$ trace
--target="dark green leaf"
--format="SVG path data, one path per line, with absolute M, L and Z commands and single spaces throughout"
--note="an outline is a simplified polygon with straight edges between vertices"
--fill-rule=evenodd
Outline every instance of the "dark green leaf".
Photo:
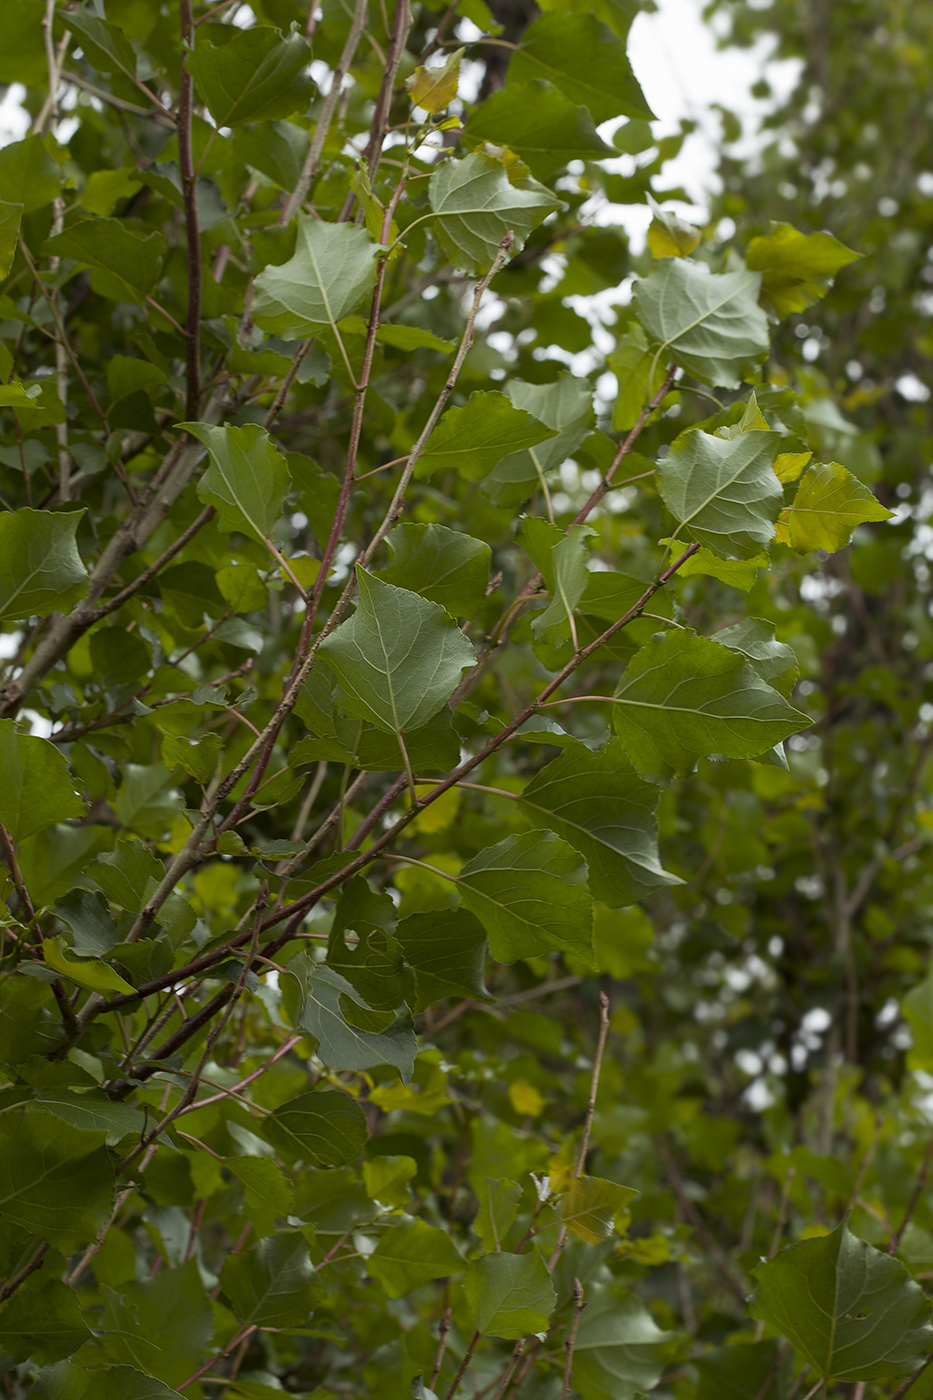
M 560 466 L 584 441 L 594 420 L 591 385 L 569 373 L 562 373 L 554 383 L 538 385 L 514 379 L 508 386 L 508 394 L 515 408 L 531 414 L 553 431 L 554 435 L 537 446 L 512 452 L 499 463 L 483 483 L 483 490 L 496 505 L 515 506 L 525 500 L 541 485 L 549 471 Z M 547 569 L 541 569 L 548 579 Z
M 484 928 L 473 915 L 465 910 L 444 909 L 411 915 L 398 923 L 396 935 L 406 962 L 414 970 L 417 994 L 413 1010 L 420 1011 L 443 997 L 462 997 L 484 999 L 488 996 L 484 983 L 486 940 Z
M 480 392 L 472 395 L 463 408 L 448 409 L 431 435 L 416 466 L 416 476 L 426 478 L 438 471 L 454 469 L 466 480 L 475 480 L 485 476 L 504 458 L 518 450 L 532 447 L 556 436 L 556 431 L 533 414 L 515 406 L 506 395 L 493 392 Z
M 592 118 L 586 106 L 575 104 L 548 81 L 535 79 L 519 84 L 512 84 L 494 93 L 472 112 L 464 131 L 465 137 L 474 144 L 485 142 L 505 146 L 522 160 L 536 177 L 547 181 L 572 160 L 592 160 L 616 154 L 598 135 Z
M 556 1303 L 556 1295 L 549 1272 L 537 1248 L 533 1248 L 528 1254 L 520 1255 L 505 1253 L 489 1254 L 469 1265 L 464 1278 L 464 1291 L 479 1332 L 509 1340 L 517 1339 L 547 1330 L 550 1317 Z
M 505 233 L 513 232 L 515 236 L 512 253 L 519 251 L 528 235 L 547 215 L 560 207 L 560 201 L 533 179 L 511 180 L 502 162 L 482 153 L 476 152 L 461 159 L 447 159 L 432 174 L 429 186 L 429 199 L 439 240 L 453 264 L 468 273 L 485 273 L 492 265 Z
M 339 1166 L 354 1160 L 362 1150 L 367 1137 L 364 1113 L 349 1095 L 338 1091 L 326 1090 L 304 1094 L 283 1104 L 262 1122 L 262 1135 L 290 1161 L 301 1158 L 320 1166 Z
M 7 203 L 22 205 L 24 215 L 49 204 L 60 192 L 62 177 L 58 166 L 48 153 L 40 136 L 34 135 L 0 148 L 0 199 Z
M 832 1233 L 792 1245 L 753 1271 L 759 1287 L 748 1311 L 770 1325 L 792 1342 L 799 1365 L 810 1364 L 818 1375 L 837 1382 L 871 1381 L 911 1373 L 933 1348 L 933 1335 L 928 1304 L 919 1285 L 911 1279 L 903 1264 L 853 1235 L 844 1220 Z
M 9 1300 L 0 1306 L 0 1333 L 5 1351 L 18 1363 L 31 1359 L 35 1364 L 46 1365 L 71 1355 L 92 1336 L 83 1317 L 75 1291 L 56 1279 L 42 1277 L 36 1282 L 31 1280 Z
M 506 1179 L 495 1180 L 487 1177 L 479 1194 L 480 1200 L 479 1209 L 473 1223 L 473 1227 L 487 1253 L 496 1253 L 501 1251 L 505 1237 L 515 1219 L 521 1194 L 521 1186 L 516 1182 Z
M 383 582 L 406 588 L 446 608 L 452 616 L 474 617 L 483 603 L 490 572 L 491 550 L 488 545 L 472 537 L 436 524 L 405 524 L 394 527 L 385 540 L 391 552 L 391 561 L 388 567 L 379 571 L 377 575 Z
M 46 248 L 50 254 L 73 261 L 77 266 L 90 268 L 92 284 L 99 293 L 118 301 L 128 301 L 142 305 L 158 279 L 167 241 L 160 232 L 154 231 L 143 236 L 131 231 L 122 220 L 111 218 L 85 219 L 70 226 L 63 232 L 48 240 Z
M 323 1289 L 317 1281 L 304 1235 L 295 1233 L 275 1235 L 260 1242 L 254 1249 L 228 1256 L 221 1273 L 221 1285 L 241 1323 L 286 1329 L 293 1326 L 306 1326 L 313 1308 L 323 1295 Z
M 201 30 L 193 52 L 186 55 L 185 63 L 195 80 L 200 94 L 218 127 L 230 127 L 243 122 L 281 119 L 305 107 L 316 90 L 308 71 L 312 52 L 303 38 L 294 32 L 284 39 L 272 28 L 259 25 L 235 32 L 218 48 L 211 44 L 206 31 Z
M 20 733 L 13 720 L 0 720 L 0 771 L 4 775 L 0 787 L 0 824 L 6 828 L 15 842 L 69 819 L 83 816 L 87 805 L 76 795 L 74 782 L 64 756 L 58 748 L 47 740 L 36 736 Z
M 401 1298 L 431 1280 L 459 1274 L 465 1266 L 449 1234 L 419 1219 L 385 1230 L 375 1250 L 366 1260 L 367 1273 L 381 1283 L 389 1298 Z
M 585 1289 L 586 1306 L 583 1312 L 574 1350 L 572 1375 L 574 1386 L 584 1400 L 631 1400 L 653 1389 L 662 1375 L 663 1364 L 660 1358 L 660 1345 L 671 1335 L 661 1331 L 643 1305 L 633 1297 L 618 1297 L 607 1285 L 593 1284 Z
M 316 1039 L 318 1057 L 333 1070 L 363 1070 L 379 1065 L 395 1065 L 406 1084 L 411 1079 L 417 1044 L 408 1016 L 397 1018 L 391 1010 L 374 1018 L 372 1011 L 357 1004 L 353 984 L 327 967 L 310 963 L 305 954 L 298 954 L 289 965 L 289 972 L 295 979 L 297 993 L 293 1019 Z M 345 1012 L 353 1016 L 352 1024 Z
M 509 83 L 523 83 L 533 79 L 543 79 L 553 84 L 573 103 L 587 106 L 596 125 L 617 116 L 651 119 L 653 115 L 632 72 L 626 53 L 625 43 L 591 13 L 570 14 L 553 12 L 536 19 L 524 33 L 520 46 L 510 62 L 508 77 Z
M 0 1219 L 67 1252 L 92 1242 L 110 1219 L 114 1193 L 113 1171 L 103 1144 L 105 1133 L 83 1131 L 38 1108 L 28 1108 L 0 1116 Z
M 84 511 L 51 512 L 24 508 L 0 515 L 0 619 L 24 619 L 34 614 L 44 616 L 52 610 L 67 611 L 87 592 L 87 573 L 77 549 L 75 536 Z
M 0 280 L 6 278 L 12 266 L 18 239 L 21 219 L 24 209 L 23 204 L 0 202 Z
M 223 530 L 243 532 L 261 543 L 274 532 L 290 482 L 287 464 L 264 429 L 256 425 L 213 427 L 201 424 L 178 424 L 208 448 L 211 464 L 198 483 L 198 494 L 201 500 L 217 508 Z

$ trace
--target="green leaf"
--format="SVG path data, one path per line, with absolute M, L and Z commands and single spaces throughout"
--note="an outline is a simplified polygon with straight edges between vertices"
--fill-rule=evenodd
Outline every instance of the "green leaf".
M 756 1342 L 739 1340 L 733 1345 L 722 1346 L 706 1352 L 694 1361 L 701 1377 L 696 1400 L 789 1400 L 793 1382 L 793 1357 L 791 1351 L 775 1338 Z M 740 1333 L 740 1338 L 748 1337 L 748 1333 Z
M 378 249 L 364 228 L 348 223 L 327 223 L 311 219 L 299 210 L 296 249 L 291 259 L 280 265 L 269 265 L 255 278 L 252 314 L 257 325 L 286 339 L 305 338 L 319 333 L 355 311 L 372 286 Z
M 363 1163 L 363 1175 L 367 1193 L 370 1198 L 383 1204 L 405 1207 L 409 1202 L 412 1190 L 410 1183 L 419 1168 L 417 1162 L 412 1157 L 388 1155 L 378 1157 Z
M 441 338 L 429 330 L 407 325 L 383 325 L 378 328 L 376 335 L 377 342 L 408 352 L 419 349 L 427 349 L 446 354 L 452 353 L 456 348 L 455 342 Z
M 479 1193 L 479 1209 L 472 1225 L 487 1253 L 497 1253 L 501 1251 L 503 1241 L 515 1219 L 522 1188 L 517 1182 L 506 1179 L 492 1179 L 487 1177 Z
M 443 608 L 412 592 L 387 584 L 357 567 L 360 598 L 355 613 L 324 640 L 319 652 L 341 682 L 336 702 L 344 710 L 395 734 L 420 729 L 448 701 L 466 668 L 476 659 L 473 647 Z
M 604 1284 L 590 1284 L 585 1291 L 586 1305 L 583 1312 L 574 1350 L 572 1370 L 573 1385 L 584 1400 L 631 1400 L 655 1388 L 664 1368 L 660 1356 L 660 1346 L 671 1335 L 660 1330 L 642 1304 L 633 1297 L 619 1296 Z
M 714 640 L 743 656 L 764 681 L 765 681 L 788 699 L 798 678 L 798 667 L 796 655 L 791 646 L 776 641 L 774 625 L 761 619 L 746 616 L 742 621 L 715 633 Z
M 39 1109 L 27 1108 L 0 1116 L 0 1219 L 68 1253 L 93 1241 L 110 1220 L 114 1194 L 114 1176 L 104 1145 L 104 1133 L 83 1131 Z
M 614 431 L 628 432 L 635 424 L 648 402 L 661 389 L 667 366 L 650 349 L 647 337 L 639 322 L 632 322 L 618 341 L 615 349 L 607 357 L 607 363 L 618 380 L 618 395 L 613 413 L 612 426 Z
M 293 1201 L 293 1193 L 289 1183 L 281 1169 L 272 1161 L 267 1158 L 250 1156 L 229 1158 L 224 1165 L 242 1184 L 249 1214 L 256 1234 L 260 1237 L 270 1236 L 274 1233 L 277 1219 L 287 1217 L 291 1212 Z
M 134 177 L 136 171 L 132 169 L 94 170 L 88 177 L 81 195 L 81 204 L 89 213 L 107 218 L 113 214 L 117 204 L 129 198 L 143 187 L 142 183 Z
M 483 483 L 483 492 L 498 506 L 515 506 L 525 500 L 544 482 L 547 472 L 560 466 L 584 441 L 594 420 L 591 384 L 565 371 L 552 383 L 537 385 L 514 379 L 508 386 L 509 397 L 516 408 L 530 413 L 557 434 L 538 446 L 512 453 L 501 461 Z M 550 587 L 551 583 L 546 569 L 539 564 Z
M 728 442 L 701 430 L 681 434 L 658 469 L 660 495 L 679 526 L 678 535 L 686 540 L 697 541 L 727 558 L 750 558 L 774 539 L 776 521 L 784 495 L 772 466 L 781 437 L 776 432 L 746 432 Z
M 911 990 L 902 1000 L 901 1011 L 909 1026 L 913 1042 L 910 1051 L 910 1062 L 913 1067 L 924 1070 L 933 1065 L 933 962 L 930 962 L 926 977 Z
M 483 927 L 473 915 L 465 910 L 444 909 L 415 914 L 401 920 L 397 926 L 396 935 L 406 962 L 415 973 L 416 993 L 413 1009 L 419 1012 L 444 997 L 456 997 L 484 999 L 488 997 L 484 982 L 486 935 Z
M 24 206 L 19 203 L 0 202 L 0 280 L 5 279 L 11 270 L 17 244 L 21 219 L 24 211 Z
M 87 805 L 79 798 L 65 757 L 55 745 L 40 737 L 19 733 L 14 720 L 0 720 L 0 771 L 4 774 L 0 787 L 0 821 L 15 842 L 69 819 L 83 817 Z
M 50 204 L 60 193 L 62 178 L 60 169 L 48 152 L 40 135 L 31 135 L 21 141 L 9 143 L 0 149 L 0 200 L 10 204 L 20 204 L 25 215 Z
M 762 273 L 761 296 L 779 318 L 794 312 L 800 312 L 825 296 L 836 273 L 862 256 L 848 248 L 826 231 L 806 235 L 787 223 L 772 222 L 770 234 L 753 238 L 747 247 L 746 262 L 748 269 Z
M 167 1400 L 173 1400 L 179 1393 L 156 1378 L 144 1374 L 130 1366 L 117 1366 L 104 1369 L 95 1369 L 88 1373 L 92 1378 L 93 1400 Z M 90 1400 L 90 1391 L 84 1391 L 81 1396 Z
M 200 30 L 194 51 L 185 55 L 185 64 L 218 127 L 230 127 L 243 122 L 281 119 L 305 108 L 317 89 L 308 72 L 312 52 L 302 36 L 293 32 L 285 39 L 274 29 L 260 24 L 248 29 L 236 30 L 218 47 L 210 43 L 204 30 Z
M 662 635 L 639 650 L 627 666 L 616 690 L 613 721 L 632 762 L 644 777 L 660 779 L 689 773 L 699 758 L 712 752 L 735 758 L 754 758 L 810 722 L 764 681 L 742 655 L 685 629 Z
M 449 158 L 437 166 L 429 181 L 429 204 L 435 215 L 434 227 L 445 252 L 455 266 L 468 273 L 482 274 L 492 266 L 503 237 L 510 231 L 516 234 L 511 253 L 519 252 L 528 235 L 550 213 L 560 207 L 560 200 L 533 179 L 526 178 L 513 183 L 501 162 L 483 153 L 476 152 L 461 159 Z
M 689 557 L 678 569 L 679 576 L 706 575 L 713 577 L 730 586 L 748 592 L 757 583 L 760 569 L 769 567 L 770 561 L 768 555 L 763 552 L 756 553 L 746 560 L 730 560 L 722 559 L 707 548 L 701 547 L 697 552 Z
M 767 318 L 757 302 L 761 275 L 750 271 L 712 274 L 701 264 L 682 259 L 672 259 L 636 284 L 632 300 L 639 320 L 651 339 L 659 345 L 658 360 L 672 359 L 704 383 L 737 389 L 746 374 L 754 372 L 769 350 Z
M 240 1322 L 263 1327 L 287 1328 L 306 1326 L 315 1305 L 323 1296 L 324 1289 L 317 1281 L 304 1235 L 296 1233 L 282 1233 L 263 1240 L 252 1250 L 228 1255 L 220 1275 L 221 1286 Z
M 421 1220 L 414 1220 L 384 1232 L 374 1252 L 366 1258 L 366 1266 L 369 1276 L 378 1280 L 390 1298 L 401 1298 L 431 1280 L 457 1275 L 463 1271 L 465 1264 L 448 1233 Z
M 759 1287 L 749 1307 L 750 1315 L 771 1325 L 791 1342 L 799 1365 L 811 1365 L 817 1374 L 833 1382 L 873 1381 L 908 1374 L 916 1369 L 933 1347 L 933 1335 L 927 1299 L 901 1263 L 852 1234 L 844 1220 L 831 1234 L 793 1244 L 753 1271 Z
M 679 258 L 688 255 L 698 246 L 701 237 L 700 230 L 683 222 L 672 213 L 664 210 L 648 195 L 648 202 L 654 214 L 647 235 L 647 243 L 654 257 L 661 259 L 671 257 Z
M 485 143 L 508 148 L 540 179 L 549 180 L 572 160 L 594 160 L 617 154 L 599 137 L 587 106 L 575 104 L 548 81 L 534 79 L 520 84 L 510 84 L 494 93 L 472 111 L 463 133 L 465 140 L 473 144 Z
M 75 1291 L 58 1280 L 43 1277 L 36 1284 L 31 1280 L 0 1307 L 0 1333 L 5 1351 L 19 1364 L 30 1359 L 37 1365 L 46 1365 L 71 1355 L 93 1336 L 83 1317 Z
M 638 1194 L 636 1190 L 599 1178 L 584 1175 L 574 1180 L 561 1199 L 561 1220 L 568 1230 L 580 1239 L 596 1245 L 613 1234 L 615 1215 L 626 1207 L 629 1201 Z
M 37 1093 L 34 1102 L 57 1118 L 80 1129 L 105 1133 L 107 1146 L 114 1146 L 129 1134 L 142 1135 L 147 1123 L 136 1109 L 111 1099 L 102 1091 L 93 1088 L 89 1092 L 75 1093 L 63 1088 L 44 1088 Z
M 460 66 L 465 49 L 461 48 L 450 54 L 442 65 L 433 68 L 417 67 L 406 80 L 406 85 L 412 104 L 433 115 L 445 111 L 457 95 Z
M 384 582 L 408 589 L 444 607 L 453 616 L 474 617 L 484 602 L 490 571 L 492 554 L 489 545 L 470 536 L 437 524 L 415 524 L 403 523 L 395 527 L 385 539 L 391 554 L 390 564 L 375 575 Z
M 289 1160 L 304 1159 L 318 1166 L 340 1166 L 355 1159 L 363 1149 L 367 1136 L 365 1118 L 360 1106 L 347 1094 L 332 1089 L 306 1093 L 288 1101 L 263 1120 L 261 1126 L 262 1136 Z
M 34 614 L 44 616 L 53 610 L 67 612 L 86 594 L 88 575 L 77 549 L 75 538 L 84 510 L 57 512 L 24 508 L 0 514 L 0 620 L 26 618 Z
M 394 935 L 397 919 L 395 904 L 387 893 L 373 891 L 362 876 L 356 876 L 344 889 L 337 904 L 328 942 L 327 965 L 335 973 L 346 980 L 372 1009 L 393 1010 L 410 997 L 413 976 L 404 970 L 401 947 Z
M 167 1385 L 176 1385 L 186 1379 L 197 1366 L 210 1342 L 214 1328 L 212 1305 L 201 1279 L 197 1261 L 193 1258 L 180 1267 L 162 1270 L 153 1276 L 121 1282 L 118 1290 L 104 1286 L 105 1311 L 102 1321 L 107 1350 L 116 1361 L 140 1366 Z
M 882 506 L 867 488 L 845 468 L 836 462 L 813 464 L 801 479 L 792 505 L 784 509 L 778 518 L 778 542 L 790 544 L 800 554 L 816 550 L 835 552 L 847 545 L 855 528 L 861 523 L 878 522 L 891 518 L 894 513 Z
M 409 1018 L 398 1018 L 390 1012 L 373 1020 L 373 1014 L 354 1001 L 354 989 L 351 983 L 327 967 L 311 963 L 306 954 L 298 954 L 287 966 L 298 985 L 297 1012 L 292 1018 L 317 1041 L 317 1056 L 333 1070 L 364 1070 L 379 1065 L 395 1065 L 405 1083 L 410 1081 L 418 1045 Z M 354 1023 L 349 1022 L 345 1011 L 354 1016 Z
M 551 646 L 560 646 L 574 635 L 571 620 L 585 590 L 588 574 L 586 565 L 587 541 L 594 532 L 590 526 L 577 525 L 562 533 L 560 538 L 550 549 L 549 566 L 545 575 L 551 595 L 551 600 L 547 608 L 532 620 L 532 632 L 537 639 Z
M 255 565 L 239 562 L 226 565 L 218 569 L 215 576 L 219 592 L 232 609 L 239 614 L 258 610 L 267 606 L 269 594 L 267 586 L 261 579 Z
M 651 119 L 654 115 L 648 106 L 626 55 L 626 44 L 591 13 L 564 14 L 559 12 L 542 15 L 525 30 L 518 49 L 511 60 L 507 77 L 509 84 L 543 78 L 551 83 L 572 103 L 586 105 L 596 126 L 617 116 Z
M 612 740 L 595 754 L 584 744 L 575 741 L 535 776 L 522 793 L 522 806 L 536 826 L 553 831 L 576 849 L 587 861 L 589 887 L 596 898 L 612 907 L 628 906 L 658 887 L 680 883 L 677 877 L 664 870 L 660 862 L 655 812 L 659 790 L 642 781 L 627 759 L 619 740 Z
M 529 1253 L 522 1255 L 503 1253 L 489 1254 L 469 1265 L 464 1276 L 464 1291 L 479 1332 L 512 1341 L 547 1330 L 556 1302 L 556 1294 L 550 1275 L 538 1249 L 534 1247 Z
M 416 465 L 415 476 L 426 479 L 437 471 L 455 469 L 464 480 L 476 480 L 487 475 L 504 458 L 520 449 L 526 449 L 555 436 L 555 430 L 528 411 L 515 406 L 506 395 L 496 392 L 473 393 L 463 408 L 448 409 L 441 417 Z
M 186 423 L 177 425 L 199 440 L 208 450 L 212 464 L 198 482 L 198 497 L 218 510 L 222 529 L 227 532 L 240 531 L 261 543 L 272 534 L 282 514 L 284 499 L 290 484 L 290 475 L 284 457 L 278 451 L 265 429 L 253 424 L 239 427 Z
M 144 236 L 132 232 L 122 220 L 113 218 L 92 218 L 71 225 L 63 232 L 49 239 L 44 247 L 48 254 L 72 260 L 77 268 L 85 267 L 91 270 L 91 282 L 96 292 L 117 301 L 128 301 L 142 305 L 158 280 L 167 243 L 163 233 L 154 231 Z
M 46 938 L 42 946 L 43 958 L 49 967 L 83 989 L 99 993 L 133 994 L 134 987 L 105 963 L 98 960 L 75 961 L 67 957 L 63 949 L 62 939 L 57 938 Z
M 463 867 L 458 882 L 463 904 L 486 928 L 491 954 L 496 960 L 507 963 L 564 948 L 592 959 L 592 904 L 586 889 L 587 865 L 569 844 L 549 832 L 535 832 L 512 836 L 481 851 Z
M 71 30 L 89 63 L 100 72 L 112 75 L 121 75 L 133 79 L 136 75 L 136 55 L 125 33 L 116 25 L 85 11 L 69 12 L 62 15 L 65 26 Z
M 231 138 L 233 149 L 242 161 L 290 192 L 298 182 L 307 148 L 306 135 L 297 124 L 287 121 L 263 123 L 251 128 L 239 128 Z
M 104 957 L 119 940 L 118 933 L 103 896 L 97 891 L 73 890 L 56 903 L 54 914 L 72 930 L 72 949 L 80 957 Z
M 44 10 L 41 0 L 5 0 L 3 17 L 4 23 L 3 45 L 0 54 L 0 83 L 21 83 L 29 87 L 40 86 L 47 81 L 48 70 L 43 41 L 41 21 Z

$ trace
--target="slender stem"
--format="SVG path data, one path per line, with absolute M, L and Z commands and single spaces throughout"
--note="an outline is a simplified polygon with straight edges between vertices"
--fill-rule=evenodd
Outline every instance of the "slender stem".
M 192 150 L 193 81 L 185 65 L 186 52 L 195 43 L 191 0 L 179 0 L 179 9 L 182 45 L 178 118 L 179 171 L 181 176 L 187 243 L 187 273 L 188 299 L 186 329 L 186 417 L 193 422 L 199 417 L 200 399 L 201 248 L 196 195 L 196 180 Z
M 478 1343 L 482 1335 L 478 1329 L 473 1335 L 456 1374 L 444 1400 L 453 1400 L 459 1387 L 460 1382 L 472 1361 Z
M 565 1400 L 571 1390 L 572 1380 L 573 1354 L 580 1322 L 584 1305 L 584 1293 L 582 1284 L 579 1278 L 575 1278 L 573 1285 L 574 1313 L 569 1333 L 565 1343 L 566 1355 L 560 1400 Z
M 888 1254 L 893 1255 L 897 1252 L 904 1234 L 924 1191 L 928 1174 L 933 1156 L 933 1138 L 931 1138 L 927 1146 L 915 1186 L 902 1221 L 896 1232 L 891 1236 L 888 1246 Z
M 609 998 L 605 992 L 599 992 L 600 1024 L 591 1077 L 590 1090 L 582 1135 L 574 1170 L 574 1180 L 578 1180 L 583 1175 L 595 1111 L 602 1064 L 610 1026 L 609 1009 Z M 566 1225 L 562 1223 L 559 1228 L 557 1238 L 548 1265 L 549 1273 L 553 1271 L 567 1243 L 568 1233 Z
M 4 1283 L 0 1284 L 0 1302 L 6 1301 L 36 1270 L 42 1267 L 47 1252 L 49 1248 L 48 1243 L 42 1243 L 30 1261 L 16 1274 L 12 1276 Z
M 889 1400 L 902 1400 L 902 1397 L 906 1395 L 916 1382 L 933 1362 L 933 1354 L 931 1354 L 917 1371 L 911 1376 L 906 1379 L 891 1396 Z
M 330 88 L 322 106 L 306 158 L 297 184 L 285 203 L 278 221 L 281 226 L 290 223 L 296 212 L 304 202 L 318 169 L 325 142 L 342 92 L 343 81 L 352 63 L 366 24 L 368 13 L 368 0 L 356 0 L 350 31 L 333 74 Z M 315 6 L 312 0 L 311 9 Z

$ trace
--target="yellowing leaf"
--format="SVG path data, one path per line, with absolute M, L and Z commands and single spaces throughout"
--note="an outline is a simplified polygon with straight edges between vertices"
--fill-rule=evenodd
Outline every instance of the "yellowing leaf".
M 510 1102 L 517 1113 L 534 1117 L 539 1117 L 546 1107 L 546 1101 L 536 1087 L 525 1080 L 520 1079 L 515 1081 L 509 1086 L 508 1095 Z
M 650 250 L 656 258 L 682 257 L 693 251 L 700 243 L 700 231 L 682 221 L 669 211 L 664 211 L 649 195 L 649 200 L 654 216 L 648 230 L 647 239 Z
M 55 971 L 80 987 L 93 992 L 133 993 L 135 989 L 108 965 L 98 960 L 76 961 L 66 956 L 61 938 L 47 938 L 41 946 L 45 963 Z
M 803 310 L 825 296 L 833 277 L 842 268 L 862 256 L 849 249 L 830 234 L 822 231 L 808 236 L 786 223 L 773 223 L 770 235 L 752 239 L 747 249 L 746 262 L 748 269 L 762 273 L 762 299 L 770 305 L 778 317 Z
M 812 452 L 804 452 L 802 453 L 783 453 L 778 455 L 773 464 L 773 470 L 782 484 L 789 484 L 795 482 L 799 477 L 812 458 Z
M 625 1187 L 610 1181 L 588 1176 L 581 1176 L 573 1181 L 562 1200 L 562 1220 L 568 1230 L 581 1239 L 589 1243 L 598 1243 L 611 1236 L 614 1226 L 614 1217 L 637 1193 L 634 1189 Z
M 451 54 L 442 67 L 431 69 L 418 67 L 405 82 L 413 104 L 432 114 L 444 111 L 457 94 L 460 65 L 465 49 L 461 48 Z
M 799 554 L 821 549 L 832 553 L 847 545 L 856 526 L 862 523 L 882 521 L 891 518 L 893 513 L 881 505 L 868 489 L 839 463 L 816 463 L 804 476 L 798 488 L 793 504 L 782 511 L 778 521 L 778 541 L 790 544 Z

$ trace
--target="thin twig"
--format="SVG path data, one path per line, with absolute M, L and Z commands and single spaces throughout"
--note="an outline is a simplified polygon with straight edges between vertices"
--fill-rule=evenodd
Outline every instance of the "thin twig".
M 186 51 L 194 45 L 194 30 L 191 0 L 178 0 L 181 31 L 181 62 L 178 117 L 179 172 L 181 176 L 187 247 L 187 279 L 188 297 L 186 331 L 186 416 L 189 421 L 197 420 L 200 409 L 200 366 L 201 258 L 200 237 L 192 146 L 193 80 L 186 67 Z
M 569 1333 L 565 1343 L 566 1355 L 560 1400 L 566 1400 L 571 1388 L 572 1380 L 573 1354 L 580 1322 L 584 1305 L 584 1293 L 582 1284 L 579 1278 L 575 1278 L 573 1284 L 574 1314 Z
M 478 1329 L 473 1335 L 452 1383 L 443 1400 L 453 1400 L 459 1387 L 460 1382 L 472 1361 L 477 1345 L 482 1335 Z
M 930 1166 L 933 1159 L 933 1138 L 931 1138 L 927 1146 L 915 1186 L 902 1221 L 896 1232 L 890 1238 L 887 1251 L 889 1255 L 894 1255 L 900 1246 L 902 1238 L 910 1222 L 924 1190 Z
M 902 1400 L 902 1397 L 908 1393 L 915 1383 L 924 1373 L 933 1362 L 933 1354 L 931 1354 L 917 1371 L 911 1376 L 906 1379 L 891 1396 L 889 1400 Z

